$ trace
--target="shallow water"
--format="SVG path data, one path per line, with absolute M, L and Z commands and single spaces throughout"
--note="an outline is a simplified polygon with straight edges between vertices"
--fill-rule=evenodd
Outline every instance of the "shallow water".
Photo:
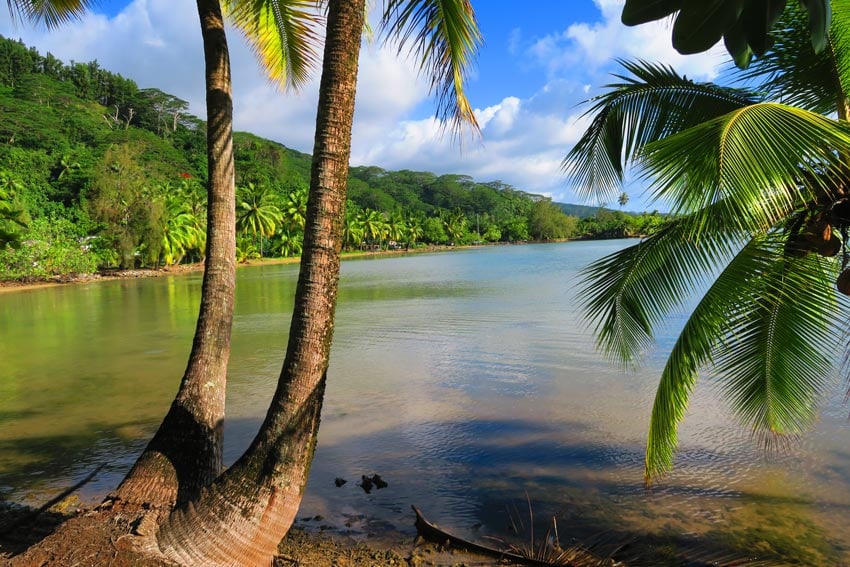
M 701 382 L 682 432 L 675 472 L 649 493 L 642 486 L 642 453 L 649 412 L 665 350 L 684 318 L 676 313 L 639 370 L 622 372 L 594 351 L 592 335 L 581 325 L 573 294 L 579 268 L 629 242 L 611 241 L 471 249 L 447 253 L 344 262 L 333 352 L 318 448 L 300 518 L 323 517 L 303 523 L 364 535 L 387 523 L 412 535 L 412 503 L 432 519 L 464 535 L 505 537 L 510 515 L 527 517 L 526 493 L 538 519 L 557 515 L 561 535 L 608 532 L 699 538 L 716 549 L 776 554 L 805 564 L 850 565 L 848 412 L 838 380 L 814 431 L 789 453 L 767 458 L 718 401 L 708 379 Z M 174 394 L 188 354 L 200 290 L 200 274 L 69 286 L 0 295 L 0 498 L 35 503 L 79 479 L 101 462 L 107 466 L 82 492 L 83 500 L 94 501 L 117 483 L 158 424 Z M 275 385 L 285 345 L 298 266 L 280 265 L 240 269 L 229 380 L 226 459 L 232 463 L 254 435 Z M 366 495 L 356 484 L 362 474 L 380 473 L 390 486 Z M 349 480 L 343 487 L 334 487 L 336 476 Z

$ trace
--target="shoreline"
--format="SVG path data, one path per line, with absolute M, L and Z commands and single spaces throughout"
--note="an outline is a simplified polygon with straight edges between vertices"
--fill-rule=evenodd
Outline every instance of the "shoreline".
M 400 565 L 446 567 L 461 565 L 480 567 L 500 564 L 488 557 L 445 546 L 433 544 L 390 526 L 382 526 L 361 534 L 307 526 L 297 519 L 279 545 L 273 566 L 308 565 L 312 567 L 376 567 Z M 74 506 L 76 498 L 72 495 L 53 507 L 16 526 L 32 509 L 0 501 L 0 563 L 4 564 L 31 548 L 35 548 L 46 538 L 56 532 L 63 523 L 75 517 L 90 514 L 94 508 Z M 83 541 L 89 541 L 93 535 L 79 534 Z
M 0 280 L 0 295 L 7 293 L 29 291 L 62 286 L 95 282 L 181 275 L 204 271 L 203 262 L 194 264 L 182 264 L 168 267 L 119 270 L 115 269 L 89 274 L 69 274 L 59 275 L 47 280 L 20 281 L 16 280 Z M 464 245 L 445 245 L 421 247 L 410 249 L 341 252 L 341 260 L 386 257 L 445 252 L 495 246 L 508 246 L 573 242 L 581 242 L 589 239 L 565 239 L 567 240 L 501 242 Z M 300 255 L 291 257 L 255 259 L 236 264 L 237 270 L 243 268 L 269 265 L 296 264 L 300 262 Z M 643 238 L 643 236 L 635 236 L 623 238 Z
M 107 270 L 90 274 L 73 274 L 59 275 L 47 280 L 22 281 L 14 280 L 0 281 L 0 294 L 29 291 L 71 285 L 98 282 L 183 275 L 204 271 L 204 263 L 182 264 L 168 267 L 119 270 Z M 432 246 L 412 249 L 342 252 L 341 260 L 388 256 L 411 255 L 425 253 L 445 252 L 456 250 L 481 247 L 468 245 L 469 246 Z M 241 263 L 237 263 L 237 270 L 250 267 L 292 264 L 300 263 L 300 256 L 256 259 Z

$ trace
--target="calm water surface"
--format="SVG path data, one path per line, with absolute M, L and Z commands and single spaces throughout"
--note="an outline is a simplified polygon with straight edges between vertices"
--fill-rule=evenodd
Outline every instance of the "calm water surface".
M 574 288 L 580 267 L 629 243 L 611 241 L 458 250 L 448 253 L 344 262 L 333 354 L 317 452 L 300 517 L 305 524 L 365 535 L 387 526 L 412 535 L 411 503 L 463 536 L 505 536 L 511 510 L 524 507 L 527 493 L 538 519 L 557 515 L 561 535 L 609 532 L 698 539 L 717 549 L 774 553 L 805 564 L 850 565 L 850 429 L 840 381 L 826 402 L 816 429 L 789 453 L 766 458 L 716 398 L 709 375 L 701 382 L 681 434 L 681 449 L 674 473 L 649 493 L 642 486 L 642 454 L 650 407 L 664 355 L 685 319 L 676 313 L 639 370 L 621 371 L 594 352 L 592 335 L 579 323 Z M 81 478 L 101 462 L 107 467 L 81 494 L 90 503 L 115 486 L 155 429 L 173 397 L 188 356 L 200 289 L 200 274 L 60 287 L 0 295 L 0 499 L 37 503 Z M 229 380 L 226 459 L 231 463 L 247 445 L 261 422 L 280 370 L 298 267 L 280 265 L 240 269 Z M 390 487 L 366 495 L 356 484 L 362 474 L 379 473 Z M 339 489 L 333 485 L 336 476 L 350 481 Z

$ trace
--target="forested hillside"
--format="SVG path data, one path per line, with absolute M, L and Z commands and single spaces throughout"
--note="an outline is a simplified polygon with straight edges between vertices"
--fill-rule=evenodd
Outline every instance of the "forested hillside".
M 200 259 L 205 245 L 205 123 L 187 112 L 187 102 L 155 88 L 140 88 L 135 82 L 100 67 L 97 62 L 65 64 L 51 54 L 43 55 L 19 42 L 0 38 L 0 279 L 43 278 L 66 273 L 91 272 L 98 269 L 165 265 Z M 662 221 L 658 215 L 635 216 L 605 209 L 585 219 L 564 214 L 560 206 L 541 196 L 532 195 L 497 181 L 480 183 L 465 175 L 436 175 L 428 172 L 387 171 L 377 167 L 351 168 L 345 233 L 347 249 L 464 243 L 623 236 L 646 233 Z M 310 156 L 247 133 L 234 134 L 237 179 L 238 249 L 240 260 L 263 255 L 285 256 L 299 254 L 309 176 Z

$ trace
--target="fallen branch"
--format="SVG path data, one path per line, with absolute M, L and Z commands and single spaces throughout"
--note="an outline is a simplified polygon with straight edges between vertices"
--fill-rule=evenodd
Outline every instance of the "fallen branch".
M 545 567 L 551 567 L 552 563 L 522 556 L 511 552 L 490 547 L 469 541 L 453 535 L 443 530 L 427 520 L 416 506 L 411 505 L 416 515 L 415 526 L 419 535 L 426 540 L 434 543 L 472 553 L 483 555 L 526 565 Z

